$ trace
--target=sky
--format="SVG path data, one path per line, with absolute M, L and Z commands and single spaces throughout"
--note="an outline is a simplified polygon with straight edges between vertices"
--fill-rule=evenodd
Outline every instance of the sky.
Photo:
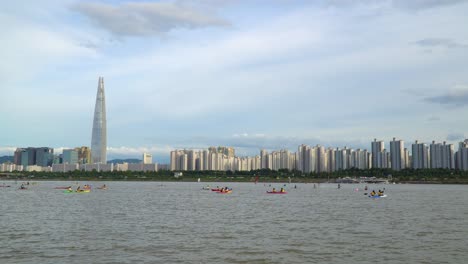
M 295 151 L 300 144 L 319 144 L 329 147 L 369 148 L 374 137 L 387 143 L 394 137 L 405 140 L 407 145 L 417 140 L 428 143 L 432 141 L 456 143 L 468 136 L 468 123 L 464 120 L 468 110 L 468 0 L 437 0 L 330 0 L 326 1 L 260 0 L 221 0 L 127 1 L 21 0 L 0 2 L 0 155 L 12 155 L 16 147 L 41 146 L 55 147 L 57 152 L 64 148 L 90 145 L 94 106 L 99 75 L 104 77 L 107 110 L 108 158 L 140 158 L 143 152 L 152 153 L 156 162 L 168 162 L 171 149 L 198 149 L 221 145 L 235 147 L 237 155 L 256 155 L 261 150 L 289 149 Z

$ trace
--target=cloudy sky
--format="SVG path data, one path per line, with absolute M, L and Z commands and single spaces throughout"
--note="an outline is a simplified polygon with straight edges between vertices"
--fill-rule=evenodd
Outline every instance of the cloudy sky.
M 104 76 L 107 108 L 109 157 L 138 157 L 145 151 L 153 153 L 156 161 L 166 162 L 171 148 L 203 148 L 213 145 L 235 146 L 240 155 L 257 154 L 260 148 L 295 150 L 298 144 L 370 148 L 370 141 L 376 138 L 389 142 L 394 136 L 410 143 L 416 139 L 427 142 L 434 140 L 456 143 L 468 135 L 468 76 L 468 0 L 390 0 L 386 1 L 366 0 L 309 1 L 277 0 L 222 0 L 128 1 L 20 0 L 1 2 L 0 7 L 0 155 L 12 155 L 15 147 L 46 146 L 57 148 L 90 145 L 93 110 L 99 76 Z

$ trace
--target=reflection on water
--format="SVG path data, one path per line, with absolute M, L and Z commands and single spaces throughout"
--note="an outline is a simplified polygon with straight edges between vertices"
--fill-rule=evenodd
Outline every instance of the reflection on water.
M 52 187 L 74 184 L 62 182 L 41 182 L 25 191 L 20 191 L 14 182 L 7 182 L 12 188 L 0 188 L 1 209 L 0 220 L 0 263 L 158 263 L 375 263 L 465 263 L 468 245 L 468 194 L 466 186 L 446 185 L 369 185 L 370 189 L 386 188 L 387 198 L 372 199 L 355 190 L 365 186 L 341 184 L 341 190 L 334 184 L 322 184 L 315 190 L 312 184 L 297 184 L 297 189 L 287 186 L 288 195 L 270 195 L 265 193 L 272 188 L 262 183 L 219 183 L 234 188 L 233 194 L 220 194 L 202 189 L 204 183 L 172 183 L 108 182 L 109 190 L 94 190 L 88 194 L 66 194 Z M 271 187 L 281 188 L 283 184 L 276 184 Z M 94 183 L 95 188 L 102 183 Z

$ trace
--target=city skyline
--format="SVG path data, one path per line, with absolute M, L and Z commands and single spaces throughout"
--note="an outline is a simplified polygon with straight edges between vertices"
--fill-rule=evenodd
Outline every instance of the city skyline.
M 99 162 L 90 162 L 91 154 L 89 148 L 85 147 L 64 150 L 63 154 L 55 155 L 53 149 L 44 147 L 40 148 L 29 147 L 16 149 L 13 163 L 8 162 L 2 164 L 0 171 L 40 171 L 65 172 L 79 170 L 91 171 L 95 169 L 99 171 L 155 171 L 168 169 L 172 171 L 248 171 L 266 169 L 277 171 L 284 169 L 291 171 L 297 170 L 303 173 L 328 173 L 350 169 L 368 170 L 373 168 L 397 171 L 408 169 L 456 169 L 462 171 L 468 171 L 468 138 L 459 143 L 457 152 L 453 144 L 432 141 L 430 145 L 416 141 L 412 145 L 412 151 L 404 147 L 405 143 L 402 139 L 392 138 L 389 153 L 384 147 L 384 141 L 375 139 L 371 144 L 371 151 L 364 149 L 354 149 L 346 147 L 326 147 L 318 145 L 312 146 L 303 144 L 297 147 L 298 151 L 294 152 L 284 149 L 268 151 L 264 149 L 260 150 L 258 155 L 242 157 L 237 155 L 234 147 L 220 146 L 216 147 L 212 146 L 207 149 L 177 149 L 170 152 L 170 164 L 153 163 L 151 153 L 143 153 L 143 159 L 138 163 L 117 163 L 103 164 Z
M 108 158 L 140 157 L 142 153 L 151 153 L 156 161 L 166 161 L 170 150 L 185 148 L 206 148 L 212 145 L 234 146 L 239 155 L 252 155 L 262 148 L 294 150 L 298 145 L 303 144 L 370 149 L 369 143 L 374 137 L 388 141 L 394 137 L 404 139 L 408 150 L 416 139 L 425 143 L 446 141 L 455 145 L 467 136 L 468 124 L 459 118 L 467 114 L 468 90 L 468 34 L 461 25 L 467 24 L 468 1 L 342 1 L 291 2 L 271 1 L 268 6 L 260 2 L 214 1 L 161 1 L 144 3 L 133 1 L 58 1 L 47 0 L 25 6 L 19 3 L 1 3 L 0 26 L 6 37 L 0 55 L 5 59 L 0 70 L 1 97 L 8 98 L 0 106 L 2 128 L 0 132 L 0 155 L 11 155 L 17 147 L 48 146 L 59 150 L 89 145 L 96 76 L 106 76 L 106 84 L 113 89 L 107 93 Z M 130 17 L 126 28 L 121 17 Z
M 235 157 L 243 158 L 256 156 L 264 150 L 270 152 L 287 151 L 292 152 L 296 151 L 298 147 L 303 145 L 310 146 L 321 147 L 325 149 L 356 150 L 361 150 L 366 151 L 371 154 L 370 163 L 379 168 L 390 166 L 391 162 L 390 155 L 393 140 L 397 143 L 396 149 L 401 153 L 399 159 L 403 159 L 398 166 L 401 168 L 401 163 L 405 162 L 409 164 L 414 164 L 405 156 L 408 155 L 412 156 L 415 151 L 414 144 L 427 147 L 431 144 L 458 146 L 463 143 L 468 139 L 464 139 L 453 143 L 444 140 L 442 141 L 432 140 L 428 142 L 424 142 L 419 140 L 412 141 L 407 141 L 402 138 L 393 137 L 392 139 L 375 138 L 371 141 L 367 142 L 367 145 L 353 145 L 347 144 L 337 145 L 323 144 L 316 142 L 304 142 L 292 146 L 293 142 L 288 143 L 293 147 L 282 146 L 278 147 L 267 147 L 259 148 L 252 152 L 246 153 L 242 151 L 242 147 L 239 148 L 233 145 L 228 146 L 220 144 L 210 144 L 203 146 L 199 146 L 195 147 L 185 146 L 177 148 L 169 149 L 161 155 L 154 155 L 150 147 L 144 147 L 134 150 L 126 149 L 122 152 L 132 154 L 115 154 L 106 160 L 121 159 L 140 159 L 144 162 L 144 156 L 149 155 L 156 163 L 168 164 L 170 161 L 170 153 L 175 150 L 192 151 L 199 151 L 204 149 L 221 148 L 231 149 L 233 154 L 227 155 L 232 157 L 236 153 Z M 50 147 L 40 147 L 22 146 L 20 147 L 12 147 L 4 148 L 4 154 L 0 153 L 0 156 L 13 156 L 14 152 L 19 149 L 34 148 L 48 148 Z M 80 148 L 90 148 L 85 146 L 75 147 L 49 148 L 56 154 L 61 154 L 65 151 L 73 149 L 79 151 Z M 116 150 L 108 146 L 107 151 L 112 150 Z M 421 155 L 419 149 L 416 155 Z M 433 152 L 431 150 L 428 154 Z M 141 150 L 143 152 L 137 152 Z

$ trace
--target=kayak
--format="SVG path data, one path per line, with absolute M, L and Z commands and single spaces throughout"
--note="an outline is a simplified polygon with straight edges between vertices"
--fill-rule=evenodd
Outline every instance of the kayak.
M 107 187 L 97 187 L 97 189 L 103 190 L 107 190 Z
M 203 187 L 202 190 L 210 190 L 212 188 L 208 187 Z
M 225 191 L 223 192 L 219 191 L 216 193 L 223 194 L 228 194 L 232 193 L 232 190 L 228 190 L 230 191 Z
M 0 187 L 12 187 L 9 185 L 0 185 Z
M 211 189 L 211 191 L 219 192 L 221 190 L 218 188 L 214 188 L 216 189 Z
M 83 190 L 76 192 L 78 191 L 73 191 L 65 190 L 64 193 L 89 193 L 92 191 L 90 190 Z
M 381 196 L 376 195 L 374 196 L 369 196 L 367 197 L 374 198 L 384 198 L 388 196 L 385 194 Z
M 287 194 L 287 192 L 282 192 L 274 191 L 276 192 L 271 191 L 267 191 L 268 194 Z

